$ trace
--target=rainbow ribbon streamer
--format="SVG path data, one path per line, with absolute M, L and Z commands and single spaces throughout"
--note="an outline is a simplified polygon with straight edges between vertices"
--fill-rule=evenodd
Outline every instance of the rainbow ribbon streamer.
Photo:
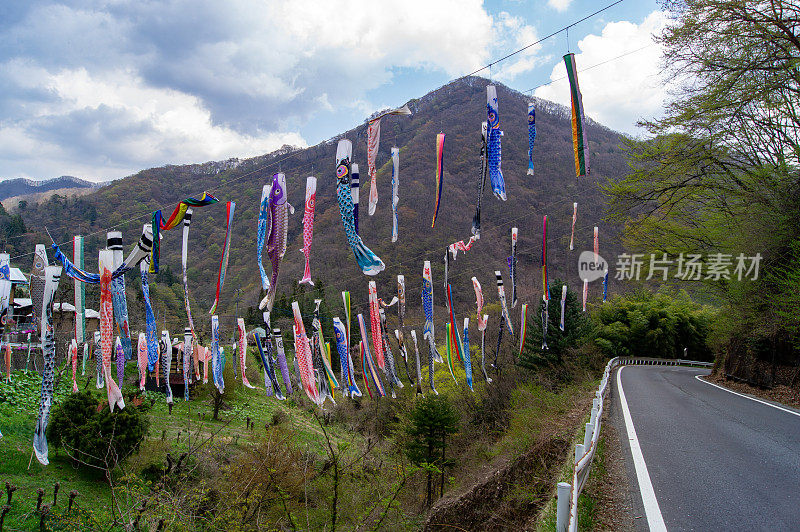
M 454 374 L 452 360 L 452 353 L 453 345 L 452 335 L 453 331 L 450 323 L 446 323 L 446 362 L 451 375 L 456 383 L 459 384 Z
M 577 177 L 589 175 L 588 146 L 585 124 L 585 115 L 578 80 L 574 53 L 569 53 L 563 56 L 566 67 L 570 87 L 572 132 L 576 175 Z
M 439 210 L 443 186 L 443 181 L 444 177 L 443 172 L 443 158 L 445 138 L 445 133 L 438 133 L 436 140 L 436 176 L 435 174 L 437 194 L 434 213 L 431 227 L 434 227 Z
M 220 200 L 205 191 L 199 198 L 190 197 L 178 203 L 178 204 L 168 219 L 164 222 L 162 212 L 160 209 L 154 212 L 152 216 L 153 245 L 151 250 L 150 273 L 159 273 L 160 241 L 160 230 L 171 230 L 180 224 L 183 220 L 186 212 L 189 207 L 202 207 L 216 203 Z
M 215 299 L 209 313 L 214 314 L 217 310 L 221 288 L 223 286 L 228 262 L 231 238 L 232 222 L 236 203 L 228 201 L 227 204 L 227 229 L 224 244 L 223 253 L 220 262 Z

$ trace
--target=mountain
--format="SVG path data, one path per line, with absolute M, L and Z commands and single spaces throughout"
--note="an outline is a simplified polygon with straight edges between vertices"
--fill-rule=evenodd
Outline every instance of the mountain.
M 59 189 L 72 189 L 99 188 L 98 184 L 87 181 L 71 176 L 61 176 L 59 177 L 42 181 L 38 181 L 22 178 L 11 179 L 0 181 L 0 200 L 16 196 L 21 196 L 30 194 L 41 193 Z
M 386 270 L 376 277 L 380 296 L 389 300 L 396 290 L 396 274 L 406 275 L 409 324 L 421 322 L 420 294 L 423 259 L 432 261 L 437 322 L 444 320 L 443 259 L 447 245 L 469 237 L 477 197 L 481 121 L 486 120 L 486 79 L 474 77 L 457 80 L 408 103 L 414 115 L 383 118 L 377 177 L 379 200 L 375 216 L 367 216 L 366 123 L 308 149 L 285 148 L 267 155 L 239 161 L 153 168 L 111 183 L 88 195 L 72 198 L 55 197 L 22 213 L 28 230 L 40 233 L 15 244 L 17 253 L 32 253 L 34 243 L 47 241 L 44 226 L 57 242 L 69 242 L 76 233 L 87 235 L 87 264 L 96 266 L 97 249 L 105 242 L 105 227 L 122 229 L 126 248 L 134 245 L 153 210 L 162 207 L 167 217 L 179 200 L 208 191 L 220 198 L 219 204 L 196 209 L 191 225 L 188 276 L 195 323 L 206 330 L 225 234 L 225 201 L 236 202 L 230 257 L 219 313 L 230 316 L 256 304 L 261 296 L 255 246 L 261 188 L 279 170 L 287 175 L 289 201 L 298 210 L 289 219 L 289 245 L 278 280 L 279 293 L 290 294 L 303 273 L 302 220 L 306 175 L 318 176 L 316 213 L 311 258 L 312 278 L 325 289 L 336 314 L 341 314 L 339 290 L 351 290 L 354 315 L 367 311 L 367 278 L 357 268 L 342 228 L 335 193 L 335 150 L 339 138 L 351 139 L 361 172 L 360 232 L 366 244 L 386 262 Z M 471 276 L 479 278 L 487 303 L 496 300 L 494 269 L 503 271 L 510 299 L 506 258 L 510 252 L 510 227 L 519 226 L 518 263 L 518 290 L 520 302 L 535 303 L 542 299 L 541 256 L 543 214 L 548 216 L 548 267 L 550 280 L 562 279 L 580 293 L 576 259 L 580 251 L 592 249 L 592 226 L 600 226 L 600 252 L 612 263 L 618 229 L 601 223 L 604 201 L 600 184 L 628 173 L 618 133 L 591 121 L 587 125 L 590 152 L 591 176 L 575 179 L 569 108 L 534 98 L 537 107 L 536 176 L 527 175 L 527 105 L 531 98 L 498 84 L 503 166 L 508 199 L 505 203 L 493 197 L 488 181 L 482 209 L 482 237 L 473 248 L 450 263 L 449 279 L 453 287 L 454 306 L 460 317 L 476 311 Z M 154 308 L 178 328 L 185 322 L 180 274 L 181 229 L 163 232 L 161 262 L 163 271 L 152 284 Z M 400 147 L 399 242 L 391 243 L 391 170 L 390 147 Z M 438 132 L 445 132 L 444 179 L 441 206 L 435 228 L 430 228 L 435 199 L 435 139 Z M 133 329 L 141 322 L 139 280 L 132 274 L 128 279 Z M 568 251 L 573 202 L 579 203 L 574 252 Z M 590 298 L 600 298 L 599 281 L 590 285 Z M 553 298 L 560 299 L 560 286 L 552 286 Z M 234 321 L 226 316 L 221 323 L 228 330 Z M 519 305 L 510 312 L 518 323 Z M 90 306 L 97 297 L 92 289 L 89 296 Z M 267 272 L 272 271 L 264 252 Z

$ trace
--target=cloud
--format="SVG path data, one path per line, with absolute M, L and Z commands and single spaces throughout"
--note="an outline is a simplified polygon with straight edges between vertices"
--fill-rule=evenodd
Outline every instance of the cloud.
M 660 116 L 667 93 L 660 76 L 661 47 L 653 43 L 653 35 L 660 32 L 668 20 L 660 10 L 650 14 L 639 24 L 626 21 L 607 23 L 600 35 L 589 35 L 577 43 L 580 52 L 576 53 L 576 62 L 579 72 L 578 76 L 586 115 L 614 129 L 633 134 L 637 132 L 635 124 L 638 119 Z M 550 78 L 553 82 L 536 90 L 536 96 L 570 106 L 570 100 L 565 68 L 563 61 L 554 65 Z M 634 50 L 638 51 L 589 70 L 580 71 Z
M 505 55 L 510 50 L 518 50 L 530 45 L 539 39 L 536 29 L 532 26 L 525 23 L 521 17 L 513 16 L 506 12 L 501 12 L 498 16 L 495 25 L 495 34 L 501 37 L 494 47 L 502 52 L 496 55 Z M 519 75 L 530 71 L 542 64 L 543 59 L 539 54 L 542 47 L 540 43 L 527 48 L 516 55 L 500 63 L 499 68 L 493 78 L 507 83 L 512 81 Z
M 548 0 L 547 3 L 548 6 L 560 12 L 563 12 L 567 10 L 571 4 L 573 0 Z

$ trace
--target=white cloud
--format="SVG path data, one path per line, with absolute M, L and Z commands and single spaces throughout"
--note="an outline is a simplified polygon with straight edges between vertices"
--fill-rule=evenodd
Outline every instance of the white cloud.
M 378 3 L 355 0 L 296 0 L 289 2 L 264 2 L 260 0 L 166 0 L 162 2 L 113 2 L 49 0 L 13 8 L 17 12 L 0 23 L 0 136 L 9 142 L 0 148 L 3 175 L 42 177 L 70 173 L 89 178 L 119 177 L 145 166 L 252 155 L 288 143 L 305 144 L 298 132 L 316 113 L 368 108 L 364 94 L 391 80 L 394 67 L 420 68 L 456 77 L 486 63 L 498 39 L 529 40 L 536 32 L 512 17 L 493 19 L 480 0 L 386 0 Z M 502 75 L 511 78 L 530 67 L 534 58 L 533 50 L 503 68 Z
M 661 114 L 667 91 L 661 80 L 659 65 L 661 56 L 661 47 L 653 44 L 653 35 L 659 33 L 668 20 L 660 10 L 650 13 L 639 25 L 628 21 L 607 23 L 600 35 L 589 35 L 577 42 L 580 52 L 575 54 L 579 73 L 578 77 L 586 115 L 614 129 L 629 133 L 636 133 L 635 122 L 642 118 L 651 118 Z M 566 73 L 563 61 L 554 65 L 550 79 L 556 81 L 535 91 L 536 96 L 570 106 L 570 101 Z M 581 70 L 640 48 L 644 49 L 589 70 Z
M 563 12 L 567 10 L 571 4 L 573 0 L 548 0 L 548 6 L 560 12 Z
M 530 45 L 538 40 L 538 35 L 534 27 L 526 24 L 522 18 L 513 16 L 506 12 L 502 12 L 498 15 L 495 27 L 495 34 L 501 37 L 495 48 L 503 51 L 500 55 L 504 55 L 510 50 L 518 50 Z M 518 75 L 528 72 L 537 66 L 541 65 L 542 58 L 539 54 L 542 48 L 541 44 L 537 44 L 522 51 L 518 54 L 500 63 L 499 68 L 493 78 L 506 82 L 512 82 Z

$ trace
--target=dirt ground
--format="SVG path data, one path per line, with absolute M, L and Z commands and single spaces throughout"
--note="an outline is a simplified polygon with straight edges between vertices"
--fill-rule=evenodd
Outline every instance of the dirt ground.
M 704 378 L 708 381 L 740 393 L 745 393 L 763 399 L 780 403 L 794 407 L 800 407 L 800 390 L 783 385 L 778 385 L 771 389 L 765 389 L 753 386 L 746 383 L 724 378 L 724 376 L 712 374 Z

